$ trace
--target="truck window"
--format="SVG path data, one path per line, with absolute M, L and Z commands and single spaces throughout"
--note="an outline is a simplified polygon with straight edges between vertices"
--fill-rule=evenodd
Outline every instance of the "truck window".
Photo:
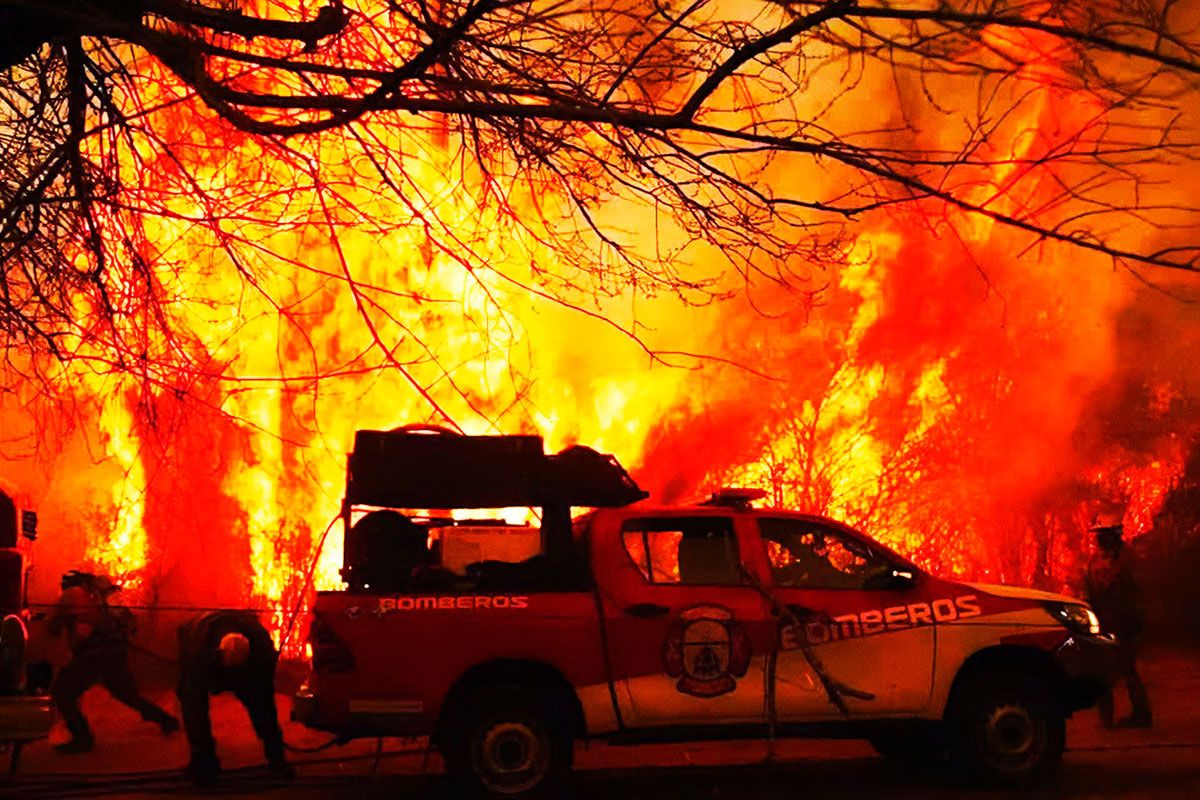
M 760 531 L 770 565 L 774 585 L 782 587 L 820 589 L 870 589 L 878 586 L 882 577 L 890 574 L 891 564 L 863 543 L 834 528 L 802 520 L 775 518 L 759 519 Z
M 707 585 L 736 585 L 741 583 L 737 543 L 731 519 L 714 517 L 694 517 L 690 518 L 647 518 L 626 520 L 622 527 L 622 539 L 627 554 L 648 582 L 656 584 Z

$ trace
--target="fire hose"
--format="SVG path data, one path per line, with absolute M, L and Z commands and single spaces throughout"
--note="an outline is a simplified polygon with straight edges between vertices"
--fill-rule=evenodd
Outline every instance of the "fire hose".
M 339 515 L 332 518 L 323 531 L 304 575 L 304 580 L 299 593 L 300 598 L 292 609 L 286 624 L 281 631 L 279 647 L 281 652 L 289 641 L 297 619 L 304 604 L 304 597 L 311 585 L 322 550 L 330 532 L 341 516 Z M 279 609 L 263 608 L 238 608 L 203 606 L 134 605 L 121 603 L 112 606 L 127 610 L 166 612 L 205 612 L 234 611 L 258 614 L 265 613 L 273 613 Z M 30 609 L 44 609 L 33 614 L 31 619 L 35 621 L 42 619 L 46 610 L 57 608 L 56 603 L 30 602 L 25 605 Z M 173 659 L 133 644 L 135 649 L 167 662 L 176 663 Z
M 284 740 L 283 745 L 286 750 L 293 753 L 308 754 L 320 752 L 339 744 L 344 744 L 345 742 L 340 735 L 334 735 L 329 740 L 317 745 L 306 747 L 291 744 Z M 175 659 L 131 642 L 129 644 L 130 649 L 143 653 L 165 663 L 175 666 L 179 666 L 179 660 Z
M 4 789 L 13 788 L 23 798 L 90 798 L 109 795 L 126 795 L 132 792 L 192 793 L 195 789 L 179 769 L 157 769 L 141 771 L 44 774 L 34 779 L 0 785 Z M 288 782 L 287 786 L 293 790 L 328 788 L 351 784 L 376 777 L 383 759 L 422 754 L 426 750 L 421 747 L 405 747 L 384 751 L 382 738 L 372 752 L 337 758 L 302 759 L 293 763 L 299 766 L 317 766 L 329 764 L 343 764 L 371 760 L 369 771 L 354 775 L 317 775 L 301 776 Z M 244 767 L 223 771 L 218 793 L 255 793 L 281 786 L 276 778 L 263 774 L 259 767 Z M 425 773 L 423 760 L 421 774 Z
M 804 623 L 790 607 L 780 601 L 756 576 L 743 566 L 739 566 L 740 572 L 749 585 L 768 602 L 776 616 L 784 620 L 795 629 L 798 647 L 820 682 L 830 702 L 845 716 L 849 716 L 849 709 L 845 701 L 846 697 L 868 701 L 876 700 L 874 694 L 854 688 L 832 677 L 825 668 L 823 663 L 804 635 Z M 769 757 L 773 758 L 773 752 L 778 724 L 778 715 L 776 701 L 776 669 L 780 647 L 777 639 L 770 650 L 765 676 L 765 699 L 768 721 L 768 735 Z M 829 624 L 832 620 L 818 616 L 819 621 Z

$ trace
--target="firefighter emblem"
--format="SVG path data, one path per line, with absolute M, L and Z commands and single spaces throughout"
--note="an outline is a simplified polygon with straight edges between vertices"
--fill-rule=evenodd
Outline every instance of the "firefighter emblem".
M 664 648 L 665 671 L 669 676 L 678 679 L 676 686 L 681 693 L 702 698 L 716 697 L 733 691 L 736 687 L 736 679 L 745 675 L 750 661 L 750 643 L 744 628 L 729 610 L 718 606 L 702 605 L 684 610 L 668 631 Z

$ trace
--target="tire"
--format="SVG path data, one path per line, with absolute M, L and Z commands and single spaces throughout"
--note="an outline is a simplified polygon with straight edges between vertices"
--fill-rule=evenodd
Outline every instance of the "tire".
M 474 690 L 457 705 L 460 710 L 448 723 L 441 747 L 450 776 L 476 796 L 488 798 L 541 797 L 561 786 L 569 773 L 573 759 L 573 739 L 566 715 L 552 697 L 524 687 L 492 684 Z
M 1059 767 L 1065 747 L 1065 716 L 1059 704 L 1044 683 L 1030 675 L 1015 671 L 989 671 L 975 676 L 957 696 L 950 715 L 954 754 L 969 778 L 988 786 L 1023 787 L 1045 780 Z

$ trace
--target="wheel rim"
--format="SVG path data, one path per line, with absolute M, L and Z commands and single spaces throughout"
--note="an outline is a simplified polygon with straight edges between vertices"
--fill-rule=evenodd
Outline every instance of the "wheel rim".
M 542 736 L 529 725 L 521 722 L 501 722 L 493 725 L 482 732 L 473 750 L 473 766 L 482 784 L 490 791 L 500 794 L 518 794 L 529 790 L 541 782 L 547 770 L 549 757 L 547 744 Z
M 1044 725 L 1040 724 L 1033 713 L 1025 706 L 1014 703 L 1004 703 L 994 706 L 984 719 L 984 753 L 988 761 L 998 769 L 1006 771 L 1022 771 L 1036 764 L 1045 749 L 1046 733 Z

